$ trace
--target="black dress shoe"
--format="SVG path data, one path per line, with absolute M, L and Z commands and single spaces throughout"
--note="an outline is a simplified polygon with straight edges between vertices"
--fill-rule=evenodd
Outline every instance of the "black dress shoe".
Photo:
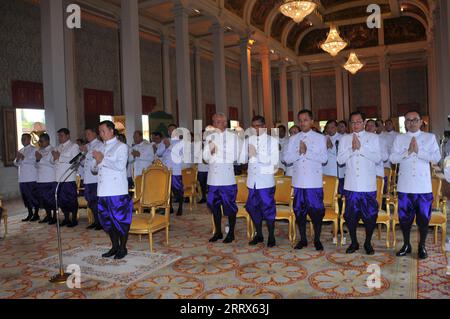
M 96 225 L 98 226 L 95 226 L 94 230 L 97 231 L 103 230 L 103 227 L 100 225 Z
M 46 216 L 42 221 L 39 221 L 40 224 L 47 223 L 50 221 L 50 217 Z
M 267 243 L 267 247 L 270 248 L 275 247 L 276 245 L 276 240 L 274 239 L 269 239 Z
M 207 202 L 206 199 L 200 199 L 202 200 L 198 201 L 198 204 L 203 204 Z
M 127 250 L 125 249 L 123 250 L 119 249 L 117 253 L 115 255 L 114 259 L 116 260 L 120 260 L 124 258 L 127 254 Z
M 109 258 L 116 255 L 118 253 L 118 249 L 116 248 L 112 248 L 111 250 L 101 256 L 104 258 Z
M 223 234 L 221 233 L 217 234 L 213 234 L 215 235 L 208 241 L 211 242 L 216 242 L 221 239 L 223 239 Z
M 27 218 L 23 219 L 22 218 L 22 222 L 27 222 L 31 220 L 33 216 L 34 215 L 28 215 Z
M 260 243 L 264 242 L 264 238 L 261 236 L 262 237 L 255 236 L 253 240 L 249 242 L 250 247 L 251 246 L 254 246 Z
M 183 210 L 178 210 L 176 216 L 182 216 L 183 214 Z
M 324 249 L 324 248 L 321 242 L 319 241 L 317 242 L 314 243 L 314 244 L 316 251 L 323 251 Z
M 69 228 L 73 228 L 77 226 L 78 224 L 78 222 L 76 221 L 71 222 L 70 225 L 69 223 L 67 227 Z
M 170 208 L 170 214 L 174 214 L 174 209 L 172 208 Z
M 302 249 L 308 245 L 307 241 L 299 241 L 295 247 L 293 248 L 297 250 L 298 250 Z
M 359 244 L 352 244 L 347 248 L 346 253 L 347 254 L 352 254 L 358 250 L 359 250 Z
M 62 227 L 69 225 L 70 225 L 70 222 L 66 220 L 62 221 L 64 222 L 61 222 L 59 226 Z
M 404 244 L 402 247 L 396 254 L 397 257 L 402 257 L 412 253 L 412 248 L 410 244 Z
M 424 260 L 422 259 L 426 259 L 428 256 L 428 254 L 425 246 L 419 245 L 418 250 L 418 258 Z
M 228 244 L 233 242 L 235 239 L 234 235 L 231 235 L 229 233 L 223 242 L 224 244 Z
M 364 248 L 366 252 L 367 255 L 374 255 L 375 253 L 373 246 L 369 243 L 370 244 L 364 244 Z
M 57 223 L 56 218 L 53 218 L 49 220 L 48 224 L 51 225 L 55 225 Z
M 85 229 L 93 229 L 98 226 L 94 223 L 95 224 L 92 224 Z
M 40 219 L 39 215 L 34 215 L 30 220 L 30 222 L 35 222 L 40 220 Z

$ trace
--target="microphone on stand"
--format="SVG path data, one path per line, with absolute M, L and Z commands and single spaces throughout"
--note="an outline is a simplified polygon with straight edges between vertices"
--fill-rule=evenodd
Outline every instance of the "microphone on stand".
M 79 153 L 79 154 L 72 159 L 72 160 L 68 163 L 72 165 L 73 164 L 77 164 L 83 160 L 83 158 L 84 160 L 87 154 L 82 152 Z

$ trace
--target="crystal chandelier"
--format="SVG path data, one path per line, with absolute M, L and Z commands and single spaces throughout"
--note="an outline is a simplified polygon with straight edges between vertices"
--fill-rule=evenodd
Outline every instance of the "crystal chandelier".
M 299 1 L 293 0 L 284 0 L 284 3 L 280 7 L 281 13 L 288 17 L 293 19 L 296 23 L 300 23 L 304 18 L 312 13 L 316 9 L 317 5 L 314 0 L 303 0 Z
M 330 31 L 327 38 L 325 42 L 323 42 L 320 46 L 323 50 L 327 52 L 332 56 L 334 57 L 348 45 L 348 43 L 340 37 L 339 33 L 336 27 L 335 26 L 331 26 Z
M 344 66 L 344 68 L 348 71 L 353 74 L 355 74 L 360 70 L 363 68 L 364 64 L 360 62 L 355 52 L 351 52 L 348 60 Z

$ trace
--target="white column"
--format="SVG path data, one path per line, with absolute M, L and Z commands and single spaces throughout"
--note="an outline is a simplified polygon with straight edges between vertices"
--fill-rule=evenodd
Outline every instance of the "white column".
M 288 98 L 287 81 L 287 64 L 283 62 L 281 62 L 281 63 L 279 67 L 280 78 L 279 76 L 280 90 L 280 94 L 281 116 L 281 120 L 282 124 L 287 126 L 287 125 L 289 121 Z
M 312 106 L 311 104 L 312 102 L 311 95 L 311 77 L 309 73 L 309 72 L 303 74 L 303 88 L 304 106 L 303 104 L 304 109 L 312 110 Z
M 261 46 L 260 50 L 262 67 L 263 100 L 264 116 L 266 120 L 267 128 L 271 128 L 274 126 L 272 100 L 272 89 L 271 70 L 270 51 L 267 46 Z
M 193 119 L 192 115 L 193 111 L 192 105 L 192 101 L 190 61 L 189 34 L 189 28 L 188 24 L 189 14 L 189 10 L 180 4 L 176 4 L 174 8 L 175 20 L 176 44 L 176 58 L 177 80 L 177 90 L 179 111 L 180 115 L 179 116 L 180 126 L 190 130 L 193 128 Z
M 50 136 L 52 143 L 57 143 L 56 134 L 59 128 L 64 128 L 68 126 L 67 98 L 66 87 L 66 61 L 64 35 L 65 28 L 63 14 L 63 4 L 62 0 L 41 0 L 41 28 L 43 81 L 44 93 L 46 125 L 47 131 Z
M 219 22 L 214 22 L 212 26 L 213 40 L 214 64 L 214 85 L 215 97 L 216 111 L 221 113 L 227 114 L 227 108 L 226 79 L 225 57 L 224 38 L 224 32 L 223 25 Z
M 173 115 L 172 99 L 171 90 L 171 86 L 170 55 L 170 37 L 168 33 L 164 32 L 161 37 L 162 43 L 162 58 L 163 66 L 162 64 L 163 77 L 163 81 L 164 103 L 164 111 L 169 114 Z
M 292 86 L 293 102 L 293 106 L 294 122 L 297 122 L 297 115 L 303 107 L 302 98 L 301 74 L 300 70 L 296 67 L 291 74 L 292 76 Z
M 134 130 L 142 130 L 142 99 L 140 53 L 139 22 L 138 0 L 121 0 L 121 53 L 122 81 L 122 101 L 123 109 L 126 119 L 126 135 L 128 141 L 133 141 Z
M 390 83 L 389 66 L 384 55 L 380 57 L 379 56 L 380 76 L 381 99 L 381 115 L 383 120 L 389 119 L 391 117 L 390 88 Z
M 336 92 L 336 102 L 337 116 L 337 120 L 342 120 L 344 117 L 344 91 L 343 80 L 342 67 L 339 65 L 335 65 L 335 72 Z
M 241 55 L 241 85 L 242 105 L 242 109 L 243 127 L 250 127 L 253 114 L 253 99 L 252 74 L 251 51 L 251 46 L 248 38 L 243 38 L 240 43 Z
M 75 61 L 74 53 L 75 43 L 74 30 L 64 28 L 65 40 L 65 50 L 66 72 L 66 87 L 67 109 L 68 123 L 68 129 L 70 130 L 72 137 L 79 137 L 83 131 L 85 127 L 79 121 L 81 117 L 81 107 L 77 108 L 76 82 Z M 70 4 L 70 1 L 66 1 L 65 4 L 66 6 Z M 84 118 L 83 123 L 84 125 Z
M 202 97 L 202 84 L 201 79 L 202 81 L 201 72 L 201 50 L 197 42 L 195 45 L 194 51 L 195 61 L 194 65 L 195 69 L 195 73 L 196 101 L 196 120 L 203 120 L 204 114 L 203 102 Z

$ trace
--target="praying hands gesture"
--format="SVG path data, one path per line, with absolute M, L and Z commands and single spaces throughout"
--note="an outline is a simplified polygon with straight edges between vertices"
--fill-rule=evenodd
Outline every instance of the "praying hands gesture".
M 307 150 L 307 145 L 302 141 L 300 141 L 300 144 L 299 149 L 300 155 L 302 155 L 306 154 Z
M 414 153 L 418 154 L 419 151 L 417 141 L 415 137 L 413 137 L 410 144 L 408 151 L 408 153 L 410 156 L 413 152 Z
M 42 158 L 43 157 L 41 153 L 38 151 L 35 152 L 36 161 L 39 162 Z
M 360 150 L 361 146 L 361 143 L 359 139 L 355 133 L 353 136 L 352 147 L 353 151 Z
M 251 158 L 256 157 L 257 153 L 256 149 L 254 145 L 250 144 L 249 147 L 249 158 Z
M 19 151 L 16 156 L 16 161 L 19 161 L 24 160 L 25 156 L 21 153 Z
M 55 161 L 59 160 L 60 156 L 60 153 L 57 151 L 52 151 L 52 153 L 54 161 Z
M 133 157 L 136 157 L 134 158 L 139 157 L 141 156 L 139 155 L 141 155 L 139 151 L 135 150 L 133 150 L 132 153 Z
M 94 151 L 93 154 L 93 156 L 96 161 L 97 165 L 101 163 L 102 162 L 104 158 L 104 154 L 98 151 Z
M 328 137 L 327 142 L 327 147 L 328 149 L 332 149 L 333 147 L 334 146 L 330 137 Z
M 215 154 L 217 149 L 216 144 L 214 144 L 211 140 L 209 143 L 209 148 L 212 156 L 213 155 Z

